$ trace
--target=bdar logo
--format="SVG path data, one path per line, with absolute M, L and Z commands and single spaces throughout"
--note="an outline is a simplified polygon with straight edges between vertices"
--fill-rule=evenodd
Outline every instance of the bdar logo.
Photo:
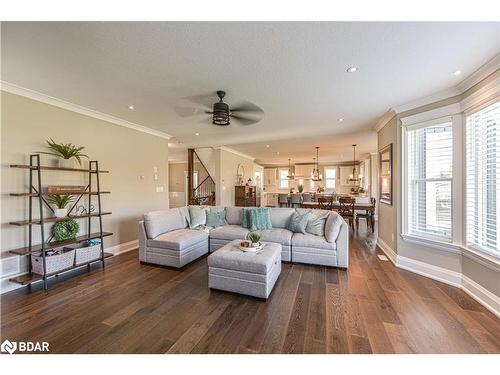
M 1 345 L 0 348 L 1 352 L 7 352 L 10 354 L 12 354 L 16 351 L 17 347 L 17 343 L 15 342 L 10 342 L 9 340 L 5 340 Z

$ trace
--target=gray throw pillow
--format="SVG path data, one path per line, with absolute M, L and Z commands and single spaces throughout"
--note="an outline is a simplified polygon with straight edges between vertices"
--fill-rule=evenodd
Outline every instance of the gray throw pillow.
M 325 237 L 328 242 L 333 243 L 335 242 L 337 238 L 341 228 L 343 220 L 341 216 L 336 212 L 331 212 L 328 217 L 325 224 Z
M 206 225 L 206 215 L 205 211 L 206 211 L 203 207 L 197 206 L 190 206 L 188 207 L 190 218 L 190 228 L 192 229 L 196 228 L 200 226 Z
M 325 232 L 325 223 L 329 214 L 324 212 L 316 212 L 312 211 L 310 215 L 305 231 L 308 233 L 318 236 L 324 236 Z
M 306 228 L 309 217 L 309 212 L 308 212 L 304 214 L 300 214 L 297 212 L 295 212 L 292 217 L 289 224 L 288 229 L 293 232 L 296 233 L 300 233 L 305 234 L 305 228 Z

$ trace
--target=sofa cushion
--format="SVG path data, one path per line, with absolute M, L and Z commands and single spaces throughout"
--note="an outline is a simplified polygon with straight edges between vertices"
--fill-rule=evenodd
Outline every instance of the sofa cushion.
M 290 246 L 291 244 L 293 232 L 287 229 L 281 228 L 274 228 L 270 230 L 262 230 L 256 231 L 261 234 L 261 241 L 268 242 L 272 242 L 281 244 L 283 246 Z
M 329 215 L 325 223 L 325 237 L 327 241 L 332 243 L 335 242 L 340 232 L 340 231 L 343 221 L 342 217 L 336 212 L 332 211 Z
M 330 213 L 321 211 L 322 212 L 316 212 L 313 210 L 310 214 L 309 219 L 307 223 L 305 231 L 308 233 L 319 236 L 324 236 L 325 227 L 325 223 Z
M 154 238 L 147 241 L 147 245 L 151 247 L 168 249 L 173 250 L 181 251 L 201 242 L 208 240 L 208 233 L 204 231 L 199 230 L 187 229 L 177 229 L 160 235 Z
M 148 237 L 151 239 L 156 237 L 159 235 L 173 230 L 185 228 L 187 226 L 186 219 L 183 212 L 177 208 L 173 208 L 168 210 L 154 211 L 150 212 L 143 215 L 144 223 Z
M 272 227 L 275 228 L 288 228 L 288 226 L 293 215 L 295 211 L 293 208 L 272 208 L 270 214 Z
M 327 241 L 325 237 L 321 236 L 317 236 L 312 234 L 306 233 L 305 234 L 299 233 L 294 233 L 292 237 L 292 252 L 294 247 L 316 248 L 320 249 L 335 250 L 336 248 L 336 243 L 334 242 L 332 243 Z
M 226 220 L 229 225 L 242 225 L 242 220 L 243 208 L 241 207 L 237 207 L 229 206 L 227 207 L 226 208 Z
M 249 232 L 249 230 L 245 228 L 241 227 L 241 225 L 232 225 L 228 224 L 221 227 L 215 228 L 210 231 L 210 238 L 225 240 L 233 240 L 237 239 L 242 240 L 246 239 Z
M 295 212 L 290 220 L 290 222 L 288 228 L 291 231 L 295 233 L 305 233 L 305 229 L 307 225 L 308 219 L 310 214 L 308 212 L 304 214 L 300 214 L 297 212 Z

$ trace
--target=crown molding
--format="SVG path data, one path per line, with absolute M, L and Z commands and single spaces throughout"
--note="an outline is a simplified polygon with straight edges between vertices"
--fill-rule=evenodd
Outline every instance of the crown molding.
M 462 93 L 466 91 L 492 74 L 496 71 L 500 69 L 500 53 L 499 53 L 486 63 L 477 70 L 467 77 L 456 86 Z
M 222 150 L 233 153 L 234 154 L 250 160 L 253 162 L 255 161 L 255 158 L 249 155 L 245 154 L 233 149 L 226 146 L 217 146 L 219 147 L 215 147 L 212 149 L 218 150 Z
M 396 115 L 396 112 L 392 109 L 390 109 L 383 115 L 375 125 L 372 129 L 378 132 Z
M 0 81 L 0 90 L 6 92 L 24 97 L 47 104 L 64 109 L 87 116 L 95 118 L 116 125 L 124 127 L 162 138 L 169 140 L 172 136 L 166 133 L 138 124 L 100 112 L 72 103 L 29 89 L 4 81 Z
M 461 94 L 462 93 L 456 86 L 439 92 L 438 92 L 425 97 L 420 98 L 412 101 L 392 108 L 397 114 L 411 110 L 450 98 Z

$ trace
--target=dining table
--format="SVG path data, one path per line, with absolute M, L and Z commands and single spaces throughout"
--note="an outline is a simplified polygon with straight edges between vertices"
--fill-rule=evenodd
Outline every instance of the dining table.
M 355 210 L 365 211 L 369 215 L 371 224 L 372 232 L 374 231 L 374 223 L 375 209 L 375 205 L 367 202 L 355 202 L 354 207 Z M 302 208 L 321 209 L 325 206 L 321 206 L 319 202 L 302 202 L 301 205 Z M 334 201 L 330 204 L 333 210 L 339 209 L 340 205 L 338 201 Z

